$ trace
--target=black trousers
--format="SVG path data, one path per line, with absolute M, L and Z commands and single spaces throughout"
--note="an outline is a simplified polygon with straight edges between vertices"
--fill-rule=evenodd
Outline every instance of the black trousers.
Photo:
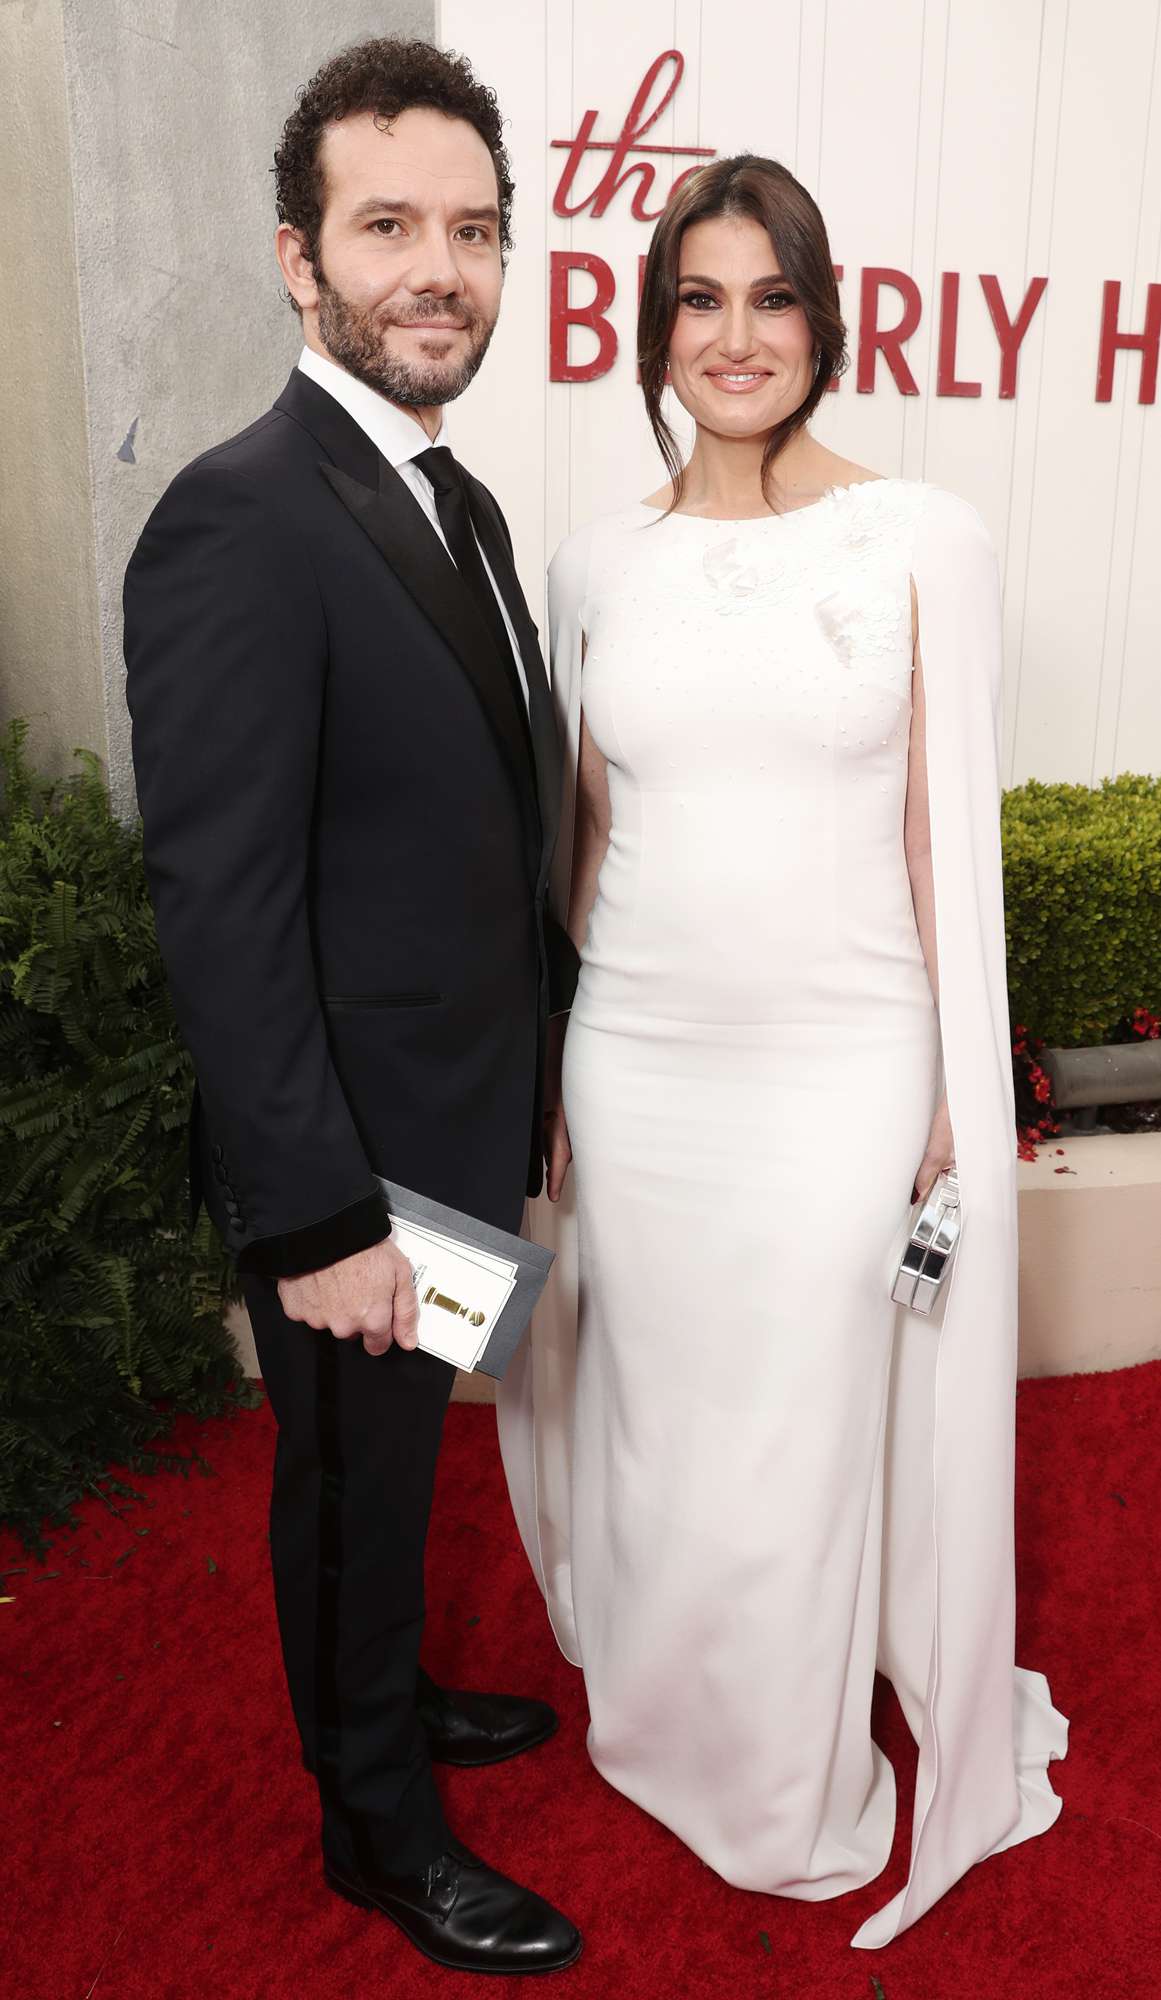
M 339 1870 L 418 1872 L 446 1848 L 448 1833 L 415 1703 L 424 1607 L 424 1549 L 439 1442 L 454 1370 L 416 1349 L 369 1356 L 359 1340 L 343 1340 L 286 1318 L 273 1280 L 247 1275 L 244 1286 L 265 1387 L 279 1426 L 269 1532 L 276 1601 L 287 1680 L 306 1762 L 319 1781 L 324 1854 Z

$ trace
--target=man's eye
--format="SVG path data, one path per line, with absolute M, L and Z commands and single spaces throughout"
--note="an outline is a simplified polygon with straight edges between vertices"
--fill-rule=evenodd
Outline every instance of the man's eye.
M 461 236 L 473 242 L 482 242 L 486 240 L 486 232 L 480 225 L 464 225 L 459 232 Z
M 395 218 L 378 218 L 372 225 L 373 230 L 382 233 L 398 230 L 399 225 Z

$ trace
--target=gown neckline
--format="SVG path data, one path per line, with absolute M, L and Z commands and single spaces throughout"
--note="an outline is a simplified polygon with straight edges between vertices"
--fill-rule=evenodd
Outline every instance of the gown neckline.
M 840 495 L 848 495 L 860 488 L 896 484 L 900 482 L 891 476 L 877 476 L 870 479 L 835 484 L 825 490 L 816 501 L 779 513 L 772 511 L 765 515 L 746 517 L 721 517 L 697 515 L 679 511 L 671 512 L 644 501 L 636 503 L 638 510 L 662 519 L 695 522 L 706 526 L 740 528 L 754 526 L 765 526 L 772 522 L 784 523 L 799 515 L 813 513 Z

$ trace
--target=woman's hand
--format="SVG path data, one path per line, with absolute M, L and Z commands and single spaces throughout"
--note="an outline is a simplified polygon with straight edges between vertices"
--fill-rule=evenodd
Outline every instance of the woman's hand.
M 954 1141 L 945 1094 L 935 1112 L 924 1156 L 916 1175 L 911 1198 L 913 1203 L 926 1198 L 939 1173 L 955 1164 Z
M 562 1070 L 564 1042 L 568 1019 L 567 1014 L 552 1017 L 548 1025 L 548 1045 L 546 1067 L 543 1131 L 543 1148 L 547 1174 L 546 1191 L 550 1200 L 555 1202 L 560 1199 L 572 1154 L 562 1099 Z

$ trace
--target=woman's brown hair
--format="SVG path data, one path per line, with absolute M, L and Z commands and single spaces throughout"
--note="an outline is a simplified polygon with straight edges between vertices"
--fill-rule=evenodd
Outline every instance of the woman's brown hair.
M 638 353 L 642 387 L 649 420 L 674 489 L 669 513 L 680 504 L 685 474 L 676 437 L 661 411 L 669 344 L 678 306 L 680 251 L 684 231 L 695 222 L 731 216 L 750 217 L 766 230 L 776 251 L 780 269 L 805 314 L 816 348 L 815 374 L 808 394 L 797 410 L 777 424 L 768 438 L 762 461 L 763 488 L 778 453 L 809 420 L 830 382 L 847 367 L 846 337 L 825 223 L 813 198 L 783 165 L 760 155 L 744 154 L 717 160 L 695 171 L 676 188 L 659 220 L 647 256 L 638 315 Z

